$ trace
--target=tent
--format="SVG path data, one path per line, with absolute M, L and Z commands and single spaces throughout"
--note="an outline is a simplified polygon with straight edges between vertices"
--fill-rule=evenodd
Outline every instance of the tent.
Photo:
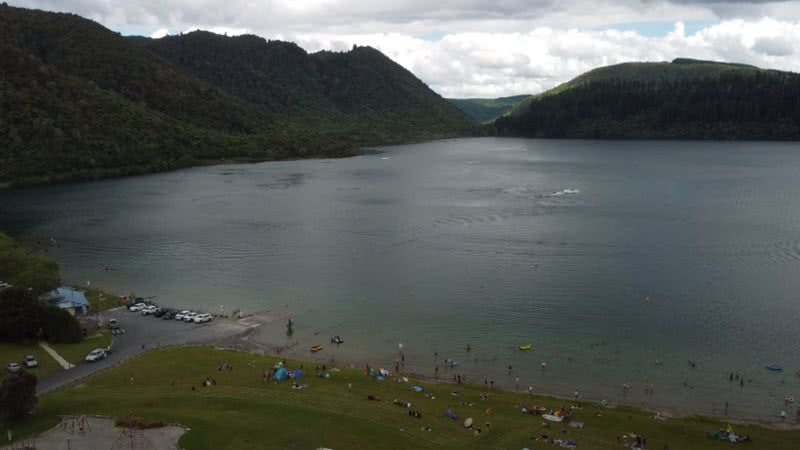
M 287 379 L 288 377 L 288 373 L 286 369 L 284 368 L 279 368 L 279 369 L 275 371 L 274 378 L 277 381 L 283 381 Z
M 302 379 L 304 375 L 304 373 L 303 371 L 298 369 L 291 372 L 289 376 L 294 379 Z

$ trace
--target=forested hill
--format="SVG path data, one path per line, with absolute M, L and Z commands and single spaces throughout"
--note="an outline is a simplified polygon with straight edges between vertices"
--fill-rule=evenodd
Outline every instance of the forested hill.
M 292 43 L 268 42 L 252 36 L 228 38 L 203 32 L 160 40 L 125 38 L 90 20 L 74 15 L 11 7 L 3 4 L 0 12 L 0 183 L 78 179 L 155 171 L 229 159 L 260 160 L 353 155 L 360 145 L 462 135 L 470 131 L 470 120 L 408 72 L 374 49 L 361 47 L 345 53 L 308 54 Z
M 247 102 L 259 105 L 274 114 L 292 117 L 317 126 L 338 129 L 346 127 L 354 133 L 380 134 L 382 139 L 397 140 L 429 133 L 435 134 L 469 127 L 468 119 L 411 73 L 375 49 L 368 47 L 356 47 L 346 52 L 321 52 L 309 54 L 294 43 L 268 40 L 250 35 L 231 37 L 200 31 L 142 42 L 155 53 L 197 77 Z
M 447 100 L 455 105 L 469 116 L 478 122 L 489 122 L 511 111 L 515 105 L 529 97 L 529 95 L 519 95 L 514 96 L 495 98 L 465 98 L 459 99 L 451 98 Z
M 696 139 L 760 139 L 793 140 L 800 139 L 800 74 L 761 69 L 751 66 L 682 59 L 669 63 L 634 63 L 612 66 L 589 72 L 551 90 L 520 103 L 511 113 L 496 120 L 495 126 L 499 134 L 538 137 L 668 139 L 673 138 Z

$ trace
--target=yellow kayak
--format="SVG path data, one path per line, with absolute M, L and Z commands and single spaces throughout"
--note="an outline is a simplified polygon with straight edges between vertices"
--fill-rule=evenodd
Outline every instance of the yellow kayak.
M 524 345 L 520 345 L 519 347 L 519 350 L 524 351 L 531 350 L 532 348 L 532 344 L 528 344 Z

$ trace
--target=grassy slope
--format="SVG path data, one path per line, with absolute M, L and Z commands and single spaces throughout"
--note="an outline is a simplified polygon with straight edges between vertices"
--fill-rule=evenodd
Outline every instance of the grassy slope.
M 2 374 L 5 375 L 6 371 L 6 365 L 11 362 L 16 362 L 22 365 L 25 355 L 32 355 L 39 361 L 39 367 L 26 370 L 41 378 L 51 373 L 61 370 L 61 368 L 52 357 L 50 357 L 37 343 L 21 344 L 16 344 L 0 343 L 0 364 L 2 364 Z
M 473 119 L 481 123 L 491 121 L 505 114 L 513 109 L 516 104 L 530 97 L 529 95 L 520 95 L 516 96 L 495 98 L 468 98 L 458 99 L 452 98 L 447 100 L 456 106 Z
M 86 355 L 93 350 L 97 348 L 105 348 L 109 346 L 111 342 L 111 334 L 106 330 L 98 330 L 98 334 L 88 337 L 81 342 L 65 344 L 66 343 L 51 344 L 51 346 L 59 355 L 72 364 L 79 364 L 84 362 Z
M 14 425 L 18 438 L 53 426 L 57 414 L 83 414 L 134 415 L 184 424 L 192 428 L 179 444 L 186 449 L 236 449 L 259 448 L 303 449 L 321 447 L 355 449 L 420 449 L 517 448 L 545 449 L 553 446 L 533 439 L 543 434 L 575 440 L 582 449 L 617 449 L 616 436 L 630 432 L 645 435 L 651 448 L 662 448 L 667 441 L 672 449 L 705 449 L 728 448 L 726 444 L 706 439 L 705 432 L 723 425 L 710 419 L 672 419 L 662 423 L 651 420 L 651 414 L 633 409 L 600 409 L 587 405 L 576 412 L 575 419 L 587 423 L 584 430 L 568 428 L 566 436 L 561 434 L 561 427 L 543 428 L 541 418 L 520 414 L 520 404 L 559 407 L 568 402 L 522 394 L 494 392 L 488 402 L 479 400 L 484 388 L 424 383 L 426 391 L 435 394 L 436 400 L 408 390 L 413 383 L 381 382 L 365 377 L 362 370 L 344 370 L 326 381 L 315 377 L 309 363 L 305 363 L 307 390 L 293 391 L 289 383 L 267 384 L 261 380 L 263 372 L 275 362 L 275 358 L 198 347 L 154 351 L 77 385 L 60 390 L 41 399 L 39 415 L 24 423 Z M 800 431 L 774 431 L 751 426 L 736 426 L 738 432 L 752 435 L 754 442 L 747 448 L 794 449 L 800 438 Z M 485 431 L 485 422 L 491 422 L 491 430 L 477 438 L 461 426 L 464 417 L 473 417 Z M 409 417 L 406 409 L 391 404 L 394 397 L 410 402 L 424 414 L 421 420 Z M 441 415 L 449 407 L 462 418 L 455 422 Z M 217 380 L 218 386 L 201 388 L 200 383 L 209 376 Z M 235 368 L 229 372 L 218 373 L 217 368 L 225 360 Z M 368 394 L 381 395 L 383 402 L 367 401 Z M 449 394 L 454 388 L 462 392 L 458 398 Z M 484 415 L 489 406 L 494 410 L 491 416 Z M 431 426 L 430 432 L 421 429 L 422 424 Z
M 516 104 L 510 114 L 517 115 L 524 113 L 525 107 L 538 98 L 558 94 L 572 88 L 594 81 L 609 81 L 614 80 L 647 82 L 652 81 L 675 81 L 708 78 L 717 78 L 723 73 L 731 72 L 744 73 L 753 73 L 763 70 L 753 66 L 686 59 L 679 58 L 671 62 L 634 62 L 618 64 L 597 68 L 580 75 L 572 80 L 561 84 L 540 94 L 532 96 Z

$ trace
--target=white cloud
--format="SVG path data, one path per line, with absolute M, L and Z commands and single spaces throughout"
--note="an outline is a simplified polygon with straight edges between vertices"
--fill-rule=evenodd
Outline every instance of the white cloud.
M 765 18 L 757 21 L 731 20 L 710 26 L 687 36 L 683 23 L 676 23 L 674 31 L 663 37 L 646 37 L 631 31 L 604 30 L 600 31 L 563 30 L 541 27 L 525 33 L 462 33 L 450 34 L 435 42 L 394 33 L 346 35 L 304 34 L 290 37 L 310 51 L 325 49 L 346 50 L 354 44 L 374 46 L 427 82 L 435 90 L 446 97 L 493 96 L 540 92 L 596 67 L 627 61 L 666 61 L 681 57 L 748 63 L 764 67 L 800 71 L 800 60 L 792 55 L 800 53 L 800 23 Z
M 385 1 L 363 0 L 178 0 L 18 0 L 17 5 L 76 12 L 117 30 L 126 28 L 154 30 L 153 37 L 164 35 L 170 30 L 204 29 L 227 35 L 254 33 L 266 38 L 292 40 L 308 50 L 347 50 L 354 44 L 375 46 L 445 96 L 493 96 L 540 92 L 594 67 L 626 61 L 666 61 L 680 56 L 748 63 L 765 67 L 800 71 L 800 5 L 800 0 L 781 1 L 691 0 L 504 0 L 401 0 Z M 649 24 L 675 23 L 673 31 L 657 38 L 644 31 Z M 697 31 L 697 22 L 710 24 Z M 436 41 L 420 37 L 427 35 L 437 36 Z
M 151 33 L 150 37 L 154 39 L 159 39 L 166 36 L 170 34 L 168 29 L 164 28 L 161 28 L 155 31 L 156 32 Z

